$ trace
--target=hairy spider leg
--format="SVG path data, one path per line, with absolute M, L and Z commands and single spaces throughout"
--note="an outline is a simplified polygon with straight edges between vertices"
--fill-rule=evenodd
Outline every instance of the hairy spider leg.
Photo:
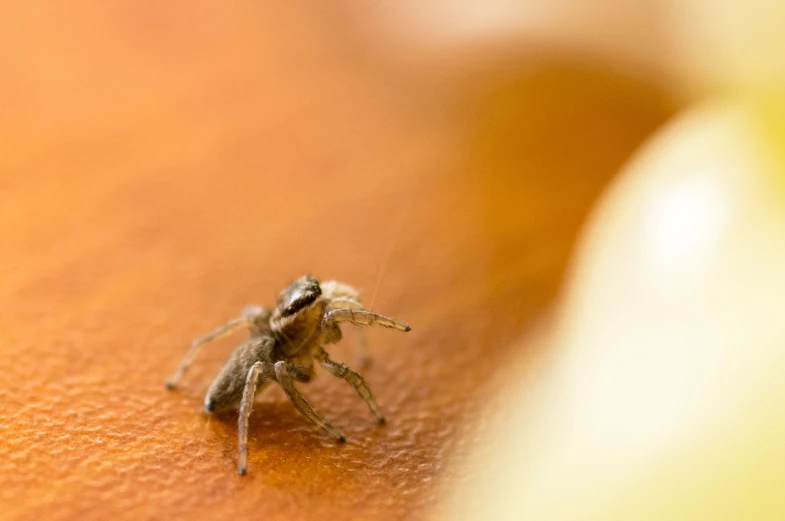
M 277 381 L 281 386 L 299 412 L 315 424 L 320 427 L 334 437 L 338 442 L 345 442 L 345 437 L 342 433 L 314 411 L 311 405 L 299 391 L 295 387 L 292 378 L 292 364 L 284 361 L 277 361 L 274 366 Z M 295 377 L 298 375 L 295 371 Z
M 410 326 L 404 323 L 399 322 L 394 319 L 363 310 L 355 310 L 348 308 L 341 308 L 326 312 L 322 320 L 322 330 L 325 337 L 329 337 L 338 323 L 346 321 L 359 326 L 381 325 L 381 326 L 407 332 L 411 330 Z
M 260 306 L 246 306 L 242 311 L 241 317 L 233 319 L 221 326 L 198 338 L 194 341 L 175 372 L 166 382 L 166 388 L 170 390 L 174 389 L 190 367 L 196 355 L 204 345 L 227 335 L 242 327 L 250 325 L 255 318 L 265 310 Z
M 238 446 L 239 450 L 238 471 L 239 475 L 245 475 L 247 470 L 248 438 L 248 431 L 249 421 L 253 406 L 255 395 L 262 389 L 258 384 L 259 377 L 265 380 L 277 380 L 276 366 L 281 365 L 288 376 L 292 377 L 298 381 L 306 382 L 310 380 L 311 376 L 305 368 L 289 362 L 281 361 L 276 364 L 258 361 L 250 369 L 247 376 L 239 409 L 238 420 Z M 289 383 L 293 385 L 290 378 Z
M 371 364 L 370 346 L 368 337 L 367 330 L 360 328 L 357 332 L 359 338 L 355 355 L 360 365 L 361 369 L 367 369 Z M 330 300 L 326 310 L 328 312 L 335 309 L 346 308 L 356 310 L 364 310 L 362 303 L 357 299 L 346 297 L 337 297 Z
M 248 325 L 250 319 L 242 317 L 234 319 L 206 334 L 197 338 L 192 344 L 190 348 L 184 357 L 175 373 L 166 381 L 166 388 L 170 390 L 174 389 L 189 368 L 198 352 L 205 344 L 227 335 L 240 328 Z
M 248 439 L 248 428 L 250 415 L 252 411 L 253 404 L 257 389 L 257 383 L 260 376 L 264 379 L 275 379 L 275 373 L 274 364 L 267 362 L 256 362 L 249 371 L 246 380 L 242 399 L 239 410 L 238 419 L 238 442 L 239 446 L 238 473 L 242 475 L 246 475 L 247 467 Z
M 372 392 L 362 376 L 358 373 L 352 370 L 346 365 L 333 360 L 329 356 L 322 348 L 315 357 L 326 370 L 334 376 L 342 379 L 352 386 L 360 397 L 365 401 L 371 412 L 376 418 L 378 423 L 385 424 L 385 418 L 381 413 Z

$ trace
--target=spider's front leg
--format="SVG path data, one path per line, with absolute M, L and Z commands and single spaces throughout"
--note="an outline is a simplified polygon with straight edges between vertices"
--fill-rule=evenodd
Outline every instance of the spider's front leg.
M 371 363 L 371 358 L 367 331 L 361 328 L 358 332 L 359 342 L 357 346 L 357 358 L 362 369 L 368 368 Z M 356 310 L 364 310 L 363 306 L 358 297 L 339 296 L 331 299 L 326 309 L 326 312 L 344 308 Z M 342 337 L 342 333 L 337 324 L 333 323 L 332 326 L 326 325 L 322 332 L 328 331 L 323 340 L 326 344 L 338 342 Z
M 239 409 L 238 420 L 238 437 L 239 453 L 237 470 L 240 475 L 245 475 L 247 471 L 248 437 L 248 425 L 253 406 L 254 398 L 257 391 L 259 378 L 273 380 L 277 380 L 300 413 L 333 436 L 340 442 L 346 441 L 344 435 L 315 412 L 312 407 L 302 395 L 294 386 L 293 380 L 304 382 L 310 381 L 312 374 L 306 368 L 290 362 L 280 361 L 273 363 L 260 361 L 255 363 L 248 372 Z
M 411 330 L 410 326 L 394 319 L 364 310 L 360 310 L 349 308 L 340 308 L 327 311 L 322 318 L 321 327 L 325 343 L 334 343 L 342 337 L 338 325 L 341 322 L 347 321 L 355 325 L 361 326 L 380 325 L 384 327 L 395 329 L 400 331 L 407 332 Z
M 259 389 L 263 387 L 266 380 L 277 380 L 276 367 L 280 363 L 287 367 L 289 373 L 298 381 L 306 382 L 310 380 L 312 375 L 303 367 L 291 363 L 283 362 L 274 363 L 261 361 L 257 361 L 252 365 L 247 374 L 239 407 L 238 422 L 238 444 L 239 448 L 238 473 L 244 475 L 247 469 L 248 435 L 248 427 L 255 397 Z M 261 386 L 259 381 L 260 377 L 262 379 Z
M 267 362 L 256 362 L 249 371 L 246 380 L 244 388 L 238 416 L 238 442 L 239 448 L 238 473 L 245 476 L 247 468 L 248 436 L 248 427 L 250 415 L 252 411 L 253 404 L 257 389 L 257 383 L 260 376 L 264 379 L 275 379 L 275 373 L 274 364 Z

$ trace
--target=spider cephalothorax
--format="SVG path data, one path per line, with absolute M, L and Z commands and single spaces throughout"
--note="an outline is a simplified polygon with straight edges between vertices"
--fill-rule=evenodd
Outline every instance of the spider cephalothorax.
M 177 371 L 167 383 L 167 388 L 173 389 L 187 370 L 195 354 L 202 345 L 241 327 L 249 327 L 250 336 L 235 349 L 210 386 L 205 399 L 205 409 L 207 413 L 239 407 L 238 430 L 240 453 L 237 472 L 245 474 L 247 457 L 247 427 L 255 394 L 273 380 L 280 385 L 300 412 L 339 441 L 345 441 L 344 435 L 315 412 L 311 406 L 294 386 L 294 381 L 309 382 L 314 374 L 314 359 L 330 373 L 347 381 L 364 400 L 379 423 L 384 423 L 384 419 L 369 388 L 361 376 L 344 365 L 331 359 L 322 346 L 341 340 L 340 322 L 349 322 L 358 326 L 377 325 L 408 332 L 410 326 L 363 309 L 357 289 L 333 280 L 322 283 L 310 276 L 302 276 L 280 293 L 276 307 L 272 309 L 255 306 L 246 307 L 240 317 L 195 340 Z

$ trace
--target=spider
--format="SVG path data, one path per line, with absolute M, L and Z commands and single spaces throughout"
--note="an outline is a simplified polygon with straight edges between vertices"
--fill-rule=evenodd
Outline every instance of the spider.
M 322 346 L 337 342 L 343 337 L 338 324 L 345 321 L 360 326 L 378 325 L 406 332 L 411 329 L 408 325 L 363 309 L 358 291 L 346 284 L 335 281 L 320 282 L 311 276 L 303 276 L 293 282 L 280 293 L 276 307 L 271 309 L 258 306 L 248 306 L 242 311 L 241 316 L 196 339 L 174 374 L 166 383 L 166 388 L 172 391 L 187 371 L 199 349 L 205 344 L 242 327 L 248 327 L 250 334 L 232 353 L 210 386 L 205 397 L 204 410 L 210 413 L 239 408 L 238 423 L 239 453 L 237 472 L 243 476 L 247 471 L 248 425 L 255 395 L 274 380 L 280 385 L 299 412 L 338 441 L 345 442 L 345 435 L 315 412 L 310 404 L 296 388 L 294 382 L 308 383 L 314 376 L 314 359 L 331 374 L 344 380 L 352 386 L 367 405 L 380 425 L 385 422 L 371 391 L 362 377 L 344 364 L 334 361 Z

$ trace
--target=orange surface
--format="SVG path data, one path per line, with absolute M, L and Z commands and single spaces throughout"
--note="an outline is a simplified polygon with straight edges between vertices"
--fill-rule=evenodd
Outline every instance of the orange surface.
M 481 407 L 495 370 L 511 358 L 517 338 L 545 311 L 556 295 L 577 233 L 596 196 L 637 144 L 672 112 L 664 94 L 638 81 L 544 51 L 496 52 L 426 67 L 383 61 L 352 33 L 350 11 L 292 4 L 282 7 L 203 3 L 186 6 L 109 2 L 91 10 L 65 3 L 7 5 L 0 27 L 5 44 L 0 49 L 0 309 L 0 519 L 339 519 L 423 519 L 438 496 L 440 483 L 463 479 L 444 470 L 462 447 L 460 433 Z M 412 324 L 411 334 L 371 331 L 373 365 L 364 372 L 389 422 L 378 427 L 349 386 L 325 375 L 302 389 L 319 412 L 348 434 L 348 443 L 339 447 L 301 418 L 278 388 L 265 392 L 251 417 L 249 476 L 236 476 L 236 413 L 207 418 L 200 412 L 204 391 L 233 344 L 230 339 L 206 349 L 176 394 L 162 388 L 193 337 L 232 317 L 247 303 L 272 304 L 279 289 L 304 272 L 362 287 L 369 307 Z M 357 366 L 350 333 L 331 351 L 335 358 Z

